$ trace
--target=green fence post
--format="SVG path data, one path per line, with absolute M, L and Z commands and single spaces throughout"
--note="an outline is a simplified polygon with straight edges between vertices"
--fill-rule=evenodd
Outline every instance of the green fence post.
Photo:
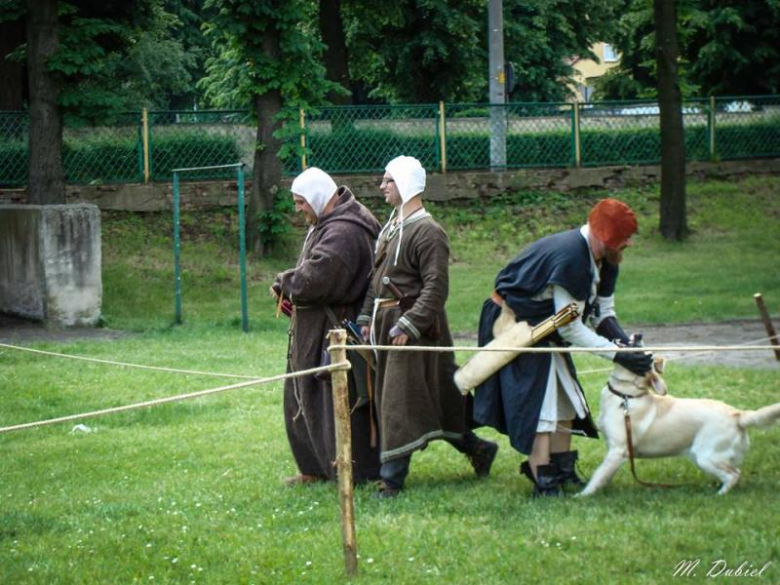
M 715 158 L 715 133 L 716 111 L 715 109 L 716 105 L 714 96 L 710 96 L 710 104 L 708 120 L 708 126 L 709 158 L 712 162 Z
M 239 261 L 240 265 L 240 289 L 241 297 L 242 329 L 244 332 L 248 332 L 249 327 L 248 318 L 247 293 L 246 268 L 245 219 L 244 188 L 244 171 L 242 162 L 237 168 L 238 207 L 239 217 L 239 233 L 240 255 Z
M 174 171 L 173 176 L 173 224 L 174 246 L 174 257 L 175 305 L 175 324 L 182 324 L 181 276 L 180 255 L 180 216 L 179 209 L 180 205 L 179 188 L 179 173 Z
M 144 184 L 148 184 L 150 176 L 150 172 L 149 141 L 149 135 L 148 112 L 148 108 L 143 108 L 142 113 L 142 132 L 143 154 L 143 170 Z

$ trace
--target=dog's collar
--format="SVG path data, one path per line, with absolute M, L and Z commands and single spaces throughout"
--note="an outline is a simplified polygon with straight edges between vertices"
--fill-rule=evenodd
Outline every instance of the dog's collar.
M 634 396 L 622 393 L 618 391 L 607 381 L 607 389 L 613 394 L 618 397 L 622 400 L 622 405 L 625 410 L 628 411 L 628 400 L 633 398 L 637 398 L 640 396 Z

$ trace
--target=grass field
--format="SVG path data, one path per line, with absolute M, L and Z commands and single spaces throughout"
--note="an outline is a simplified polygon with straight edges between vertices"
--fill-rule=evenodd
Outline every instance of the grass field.
M 0 435 L 0 583 L 330 583 L 345 582 L 336 486 L 284 488 L 280 479 L 295 472 L 284 432 L 279 382 L 192 401 L 82 421 L 92 432 L 74 431 L 71 423 Z M 445 445 L 435 444 L 415 456 L 406 492 L 396 501 L 374 501 L 369 487 L 356 490 L 359 583 L 630 583 L 709 582 L 722 567 L 762 570 L 759 582 L 780 583 L 780 515 L 775 498 L 780 478 L 780 428 L 754 429 L 740 484 L 726 497 L 716 497 L 714 483 L 686 460 L 639 461 L 638 472 L 644 480 L 686 484 L 677 490 L 647 489 L 634 484 L 627 467 L 620 471 L 609 488 L 589 500 L 532 501 L 530 484 L 516 473 L 521 458 L 500 435 L 482 429 L 479 434 L 499 441 L 501 448 L 490 478 L 476 481 L 466 460 Z M 184 219 L 184 326 L 172 327 L 173 301 L 169 216 L 103 215 L 105 326 L 127 332 L 117 340 L 34 344 L 39 349 L 125 362 L 265 377 L 284 372 L 286 322 L 275 319 L 266 291 L 275 273 L 294 262 L 300 230 L 291 234 L 270 260 L 250 261 L 250 334 L 240 333 L 235 217 L 228 212 L 189 214 Z M 771 308 L 780 307 L 780 177 L 689 184 L 691 237 L 685 244 L 667 244 L 657 234 L 658 189 L 618 192 L 639 211 L 641 232 L 623 267 L 617 307 L 625 323 L 680 323 L 756 316 L 751 294 L 761 290 Z M 498 269 L 526 243 L 543 234 L 578 225 L 600 193 L 577 196 L 524 194 L 490 206 L 429 206 L 450 232 L 453 258 L 449 311 L 454 332 L 474 332 L 480 306 Z M 0 348 L 0 426 L 47 418 L 220 386 L 235 380 L 133 370 L 36 355 Z M 780 371 L 687 366 L 680 360 L 665 375 L 672 395 L 717 398 L 747 409 L 776 401 Z M 589 477 L 604 455 L 603 442 L 579 440 L 582 473 Z M 591 406 L 596 412 L 604 374 L 581 377 Z M 701 561 L 688 577 L 673 577 L 679 562 Z M 577 356 L 583 371 L 606 366 L 597 358 Z

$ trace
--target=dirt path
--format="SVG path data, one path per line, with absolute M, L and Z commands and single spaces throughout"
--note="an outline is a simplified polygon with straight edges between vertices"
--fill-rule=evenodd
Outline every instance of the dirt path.
M 760 320 L 730 320 L 717 323 L 695 323 L 664 326 L 652 325 L 628 327 L 629 331 L 643 332 L 645 344 L 649 346 L 724 345 L 739 345 L 743 344 L 768 345 L 767 335 Z M 126 332 L 96 328 L 79 328 L 60 330 L 47 329 L 38 324 L 0 314 L 0 343 L 25 345 L 40 342 L 49 342 L 60 343 L 86 340 L 109 341 L 127 336 Z M 700 355 L 673 353 L 668 356 L 685 363 L 695 363 L 769 369 L 780 369 L 780 364 L 771 351 L 738 351 L 712 353 Z M 456 335 L 456 339 L 473 338 L 473 334 Z M 775 323 L 776 330 L 780 330 L 780 323 Z
M 761 320 L 732 320 L 716 323 L 696 323 L 667 326 L 642 326 L 630 329 L 632 331 L 641 331 L 644 335 L 645 345 L 652 346 L 725 345 L 770 345 L 765 328 Z M 676 353 L 668 355 L 687 364 L 694 363 L 770 369 L 780 369 L 780 365 L 772 351 L 731 351 L 701 355 Z M 779 323 L 775 322 L 774 325 L 777 332 Z M 683 360 L 680 356 L 686 356 Z
M 761 320 L 730 320 L 716 323 L 700 323 L 678 324 L 665 326 L 651 325 L 630 326 L 625 329 L 630 332 L 642 332 L 645 346 L 693 346 L 714 345 L 718 346 L 753 345 L 769 345 L 767 334 Z M 708 353 L 703 355 L 676 353 L 670 353 L 666 357 L 688 364 L 693 363 L 769 369 L 780 369 L 780 364 L 771 351 L 737 351 L 729 352 Z M 473 335 L 464 335 L 455 337 L 462 339 L 469 338 L 473 339 Z M 775 323 L 776 331 L 780 329 L 780 323 Z

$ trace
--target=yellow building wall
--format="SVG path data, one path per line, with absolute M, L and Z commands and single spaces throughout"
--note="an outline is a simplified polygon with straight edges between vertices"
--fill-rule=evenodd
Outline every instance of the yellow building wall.
M 575 71 L 571 79 L 570 83 L 574 92 L 576 100 L 582 102 L 590 101 L 590 95 L 593 90 L 593 84 L 595 80 L 603 75 L 610 69 L 619 64 L 619 54 L 606 43 L 596 43 L 592 48 L 593 53 L 598 57 L 600 62 L 585 58 L 578 59 L 572 66 Z

